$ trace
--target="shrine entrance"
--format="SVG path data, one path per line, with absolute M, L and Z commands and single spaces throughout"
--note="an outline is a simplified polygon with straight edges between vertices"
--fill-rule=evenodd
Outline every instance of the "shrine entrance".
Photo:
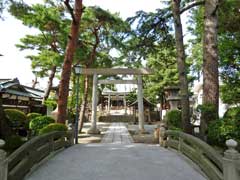
M 139 130 L 140 132 L 144 132 L 144 113 L 143 98 L 142 79 L 142 75 L 148 75 L 152 74 L 152 71 L 148 69 L 143 68 L 141 69 L 135 69 L 115 68 L 100 68 L 98 69 L 91 68 L 87 69 L 83 69 L 83 70 L 82 74 L 89 75 L 93 75 L 93 79 L 92 98 L 92 107 L 91 122 L 91 126 L 89 130 L 88 131 L 89 134 L 97 134 L 101 131 L 97 128 L 97 90 L 98 84 L 137 84 L 137 90 L 138 112 Z M 98 75 L 132 75 L 137 76 L 137 80 L 98 80 Z

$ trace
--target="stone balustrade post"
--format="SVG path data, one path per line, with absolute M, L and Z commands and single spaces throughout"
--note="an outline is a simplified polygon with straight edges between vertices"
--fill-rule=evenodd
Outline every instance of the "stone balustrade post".
M 166 147 L 166 128 L 164 123 L 161 123 L 160 125 L 159 132 L 160 130 L 159 135 L 159 143 L 161 147 Z
M 5 145 L 5 141 L 4 141 L 0 139 L 0 176 L 0 180 L 7 180 L 8 170 L 8 162 L 6 156 L 7 158 L 7 153 L 3 150 L 1 148 Z
M 74 132 L 73 131 L 69 131 L 69 138 L 70 146 L 73 146 L 74 144 Z
M 239 180 L 240 178 L 239 172 L 240 170 L 240 166 L 239 168 L 240 162 L 240 153 L 236 150 L 237 144 L 237 142 L 235 140 L 231 139 L 226 141 L 226 144 L 228 148 L 229 149 L 224 152 L 223 164 L 223 168 L 224 180 Z

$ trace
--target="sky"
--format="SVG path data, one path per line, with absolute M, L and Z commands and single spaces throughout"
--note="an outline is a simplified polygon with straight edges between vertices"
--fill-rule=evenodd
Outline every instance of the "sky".
M 32 34 L 36 33 L 36 30 L 25 27 L 21 22 L 4 13 L 5 19 L 4 21 L 0 20 L 0 54 L 4 55 L 0 57 L 0 79 L 7 78 L 13 78 L 17 77 L 20 81 L 20 83 L 31 86 L 34 76 L 31 70 L 31 62 L 24 56 L 31 54 L 31 51 L 21 51 L 15 47 L 15 44 L 19 43 L 19 39 L 27 34 Z M 134 16 L 136 11 L 143 10 L 147 12 L 152 12 L 156 9 L 162 7 L 161 0 L 83 0 L 83 4 L 86 6 L 92 6 L 97 5 L 104 9 L 107 9 L 112 12 L 119 12 L 121 17 L 125 19 L 128 17 Z M 40 88 L 43 88 L 46 84 L 46 80 L 40 80 Z M 43 2 L 40 0 L 33 0 L 30 2 Z

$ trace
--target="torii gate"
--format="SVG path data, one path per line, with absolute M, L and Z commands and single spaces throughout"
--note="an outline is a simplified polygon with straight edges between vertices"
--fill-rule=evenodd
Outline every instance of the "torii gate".
M 97 134 L 100 132 L 97 128 L 97 88 L 98 84 L 137 84 L 138 88 L 138 92 L 137 96 L 138 102 L 138 110 L 139 130 L 140 132 L 144 132 L 144 113 L 143 100 L 142 79 L 142 75 L 148 75 L 152 74 L 152 70 L 143 68 L 141 69 L 135 69 L 115 68 L 99 68 L 97 69 L 93 68 L 89 68 L 87 69 L 83 69 L 82 74 L 89 75 L 93 75 L 93 79 L 92 100 L 92 108 L 91 125 L 90 129 L 88 131 L 89 134 Z M 137 75 L 137 80 L 99 80 L 98 82 L 98 75 L 119 75 L 117 74 L 126 75 Z

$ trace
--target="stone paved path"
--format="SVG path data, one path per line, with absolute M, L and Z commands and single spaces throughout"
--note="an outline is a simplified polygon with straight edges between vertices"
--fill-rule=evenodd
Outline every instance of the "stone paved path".
M 103 140 L 106 143 L 81 145 L 76 145 L 65 150 L 52 158 L 27 177 L 26 180 L 207 180 L 184 159 L 176 153 L 160 147 L 156 145 L 137 144 L 131 143 L 130 139 L 125 142 L 126 137 L 128 137 L 123 124 L 114 124 L 110 127 L 109 132 Z M 121 139 L 115 135 L 111 135 L 111 133 L 115 133 L 121 136 L 120 132 L 124 132 Z
M 128 131 L 124 123 L 112 123 L 102 140 L 102 143 L 106 143 L 123 144 L 129 144 L 133 143 L 133 140 Z

